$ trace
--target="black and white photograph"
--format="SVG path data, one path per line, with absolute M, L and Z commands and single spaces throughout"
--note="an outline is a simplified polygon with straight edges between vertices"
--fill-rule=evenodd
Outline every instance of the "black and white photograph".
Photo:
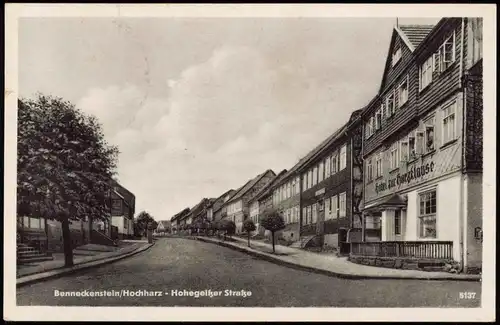
M 396 318 L 396 310 L 403 308 L 423 320 L 437 320 L 427 308 L 465 319 L 494 320 L 495 208 L 496 89 L 495 74 L 496 17 L 494 5 L 438 6 L 432 17 L 424 5 L 411 8 L 394 5 L 368 5 L 362 10 L 354 6 L 328 5 L 305 6 L 303 10 L 292 5 L 69 5 L 6 5 L 12 26 L 6 29 L 6 44 L 5 141 L 4 284 L 12 288 L 4 292 L 5 320 L 48 320 L 61 310 L 68 319 L 145 320 L 154 316 L 156 320 L 221 320 L 322 319 L 327 320 Z M 73 307 L 46 312 L 28 312 L 34 307 Z M 418 320 L 404 313 L 398 320 Z

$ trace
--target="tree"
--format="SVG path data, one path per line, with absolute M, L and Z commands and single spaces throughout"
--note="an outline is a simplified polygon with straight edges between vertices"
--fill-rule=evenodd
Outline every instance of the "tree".
M 243 228 L 247 233 L 248 243 L 248 247 L 250 247 L 250 236 L 251 232 L 256 230 L 256 227 L 252 219 L 246 219 L 243 224 Z
M 283 218 L 279 212 L 275 211 L 271 211 L 268 215 L 264 216 L 260 222 L 260 225 L 265 229 L 270 231 L 272 235 L 273 253 L 275 253 L 275 232 L 281 230 L 285 228 L 285 224 Z
M 93 219 L 103 220 L 110 218 L 110 207 L 111 179 L 115 175 L 117 160 L 119 152 L 117 147 L 108 145 L 105 140 L 101 125 L 94 116 L 86 115 L 69 102 L 59 98 L 38 94 L 34 100 L 28 99 L 18 99 L 17 194 L 17 216 L 41 217 L 61 222 L 65 262 L 66 266 L 73 266 L 73 248 L 69 225 L 72 220 L 82 220 L 88 217 L 90 224 Z
M 224 231 L 224 240 L 226 239 L 226 235 L 228 235 L 230 236 L 234 234 L 236 229 L 236 225 L 235 224 L 232 220 L 224 219 L 223 219 L 220 224 L 220 230 Z
M 141 211 L 137 216 L 134 221 L 141 236 L 146 236 L 147 226 L 150 221 L 152 224 L 152 228 L 155 229 L 157 228 L 158 224 L 154 219 L 149 213 L 145 211 Z

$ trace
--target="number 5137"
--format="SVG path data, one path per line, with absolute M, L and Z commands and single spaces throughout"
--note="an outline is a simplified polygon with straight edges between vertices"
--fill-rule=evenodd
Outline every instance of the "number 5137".
M 462 299 L 475 299 L 476 295 L 476 292 L 460 292 L 459 294 L 459 298 Z

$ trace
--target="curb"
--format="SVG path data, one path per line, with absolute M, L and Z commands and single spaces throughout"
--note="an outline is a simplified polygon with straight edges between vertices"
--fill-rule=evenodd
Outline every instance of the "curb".
M 190 238 L 188 239 L 202 241 L 233 249 L 264 260 L 280 265 L 295 269 L 324 275 L 332 277 L 347 279 L 355 279 L 359 280 L 364 279 L 396 280 L 423 280 L 446 281 L 457 281 L 476 282 L 480 282 L 482 278 L 468 277 L 461 278 L 449 277 L 442 277 L 438 278 L 432 277 L 414 277 L 392 276 L 373 276 L 341 273 L 298 264 L 282 260 L 269 254 L 248 249 L 248 248 L 239 246 L 229 243 L 209 240 L 205 238 L 197 237 L 199 238 Z
M 154 243 L 144 246 L 140 247 L 130 252 L 125 254 L 101 259 L 77 264 L 69 268 L 61 268 L 34 274 L 24 276 L 16 279 L 16 287 L 21 287 L 30 284 L 47 280 L 52 279 L 58 278 L 66 275 L 76 273 L 80 271 L 107 264 L 109 264 L 145 251 L 155 245 Z

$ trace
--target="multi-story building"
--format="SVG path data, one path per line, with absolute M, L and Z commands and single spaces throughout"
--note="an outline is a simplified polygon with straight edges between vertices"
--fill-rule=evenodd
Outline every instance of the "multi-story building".
M 135 195 L 128 190 L 117 182 L 115 180 L 112 193 L 112 205 L 111 209 L 112 223 L 113 226 L 117 227 L 118 238 L 123 239 L 132 238 L 134 235 L 134 224 L 133 220 L 135 212 Z
M 272 203 L 273 209 L 280 213 L 283 218 L 286 227 L 278 233 L 278 237 L 288 242 L 297 242 L 300 238 L 300 176 L 291 170 L 278 179 L 272 187 Z
M 224 202 L 226 202 L 234 192 L 234 191 L 235 190 L 231 189 L 221 195 L 217 198 L 211 201 L 207 207 L 207 220 L 212 221 L 216 220 L 220 220 L 220 218 L 216 219 L 217 212 L 221 213 L 219 211 Z
M 361 152 L 362 138 L 361 109 L 353 112 L 348 122 L 335 132 L 307 155 L 296 167 L 296 172 L 300 174 L 300 199 L 301 221 L 300 225 L 301 247 L 316 246 L 327 248 L 336 248 L 342 254 L 347 254 L 349 250 L 348 237 L 350 232 L 357 229 L 361 229 L 361 218 L 360 206 L 362 199 L 362 167 Z
M 219 221 L 225 217 L 227 216 L 227 207 L 225 204 L 236 192 L 236 190 L 232 189 L 220 196 L 214 203 L 212 208 L 213 212 L 212 213 L 215 221 Z
M 227 216 L 225 217 L 234 222 L 236 226 L 236 233 L 241 233 L 244 220 L 249 217 L 249 201 L 253 196 L 273 179 L 277 175 L 270 169 L 250 180 L 236 192 L 234 194 L 223 206 L 227 207 Z
M 250 208 L 249 216 L 256 226 L 256 231 L 255 229 L 254 234 L 264 234 L 264 229 L 260 225 L 260 218 L 264 216 L 272 210 L 272 200 L 273 186 L 286 174 L 287 170 L 283 170 L 277 175 L 265 186 L 259 191 L 249 200 L 249 204 Z
M 363 237 L 366 242 L 377 242 L 356 244 L 356 254 L 385 250 L 385 255 L 420 257 L 424 259 L 454 259 L 466 267 L 479 264 L 481 241 L 474 237 L 472 228 L 481 227 L 481 191 L 482 177 L 481 170 L 482 144 L 481 133 L 482 97 L 474 95 L 469 98 L 469 92 L 477 83 L 466 84 L 466 72 L 480 70 L 480 37 L 475 38 L 479 24 L 474 25 L 473 20 L 465 18 L 446 18 L 440 20 L 436 26 L 398 26 L 394 28 L 381 85 L 377 95 L 363 112 L 364 130 L 363 155 L 365 168 L 364 181 Z
M 180 221 L 185 219 L 183 218 L 190 212 L 190 208 L 186 208 L 176 214 L 170 219 L 172 227 L 172 231 L 173 233 L 177 233 L 181 228 L 182 224 L 186 223 Z

